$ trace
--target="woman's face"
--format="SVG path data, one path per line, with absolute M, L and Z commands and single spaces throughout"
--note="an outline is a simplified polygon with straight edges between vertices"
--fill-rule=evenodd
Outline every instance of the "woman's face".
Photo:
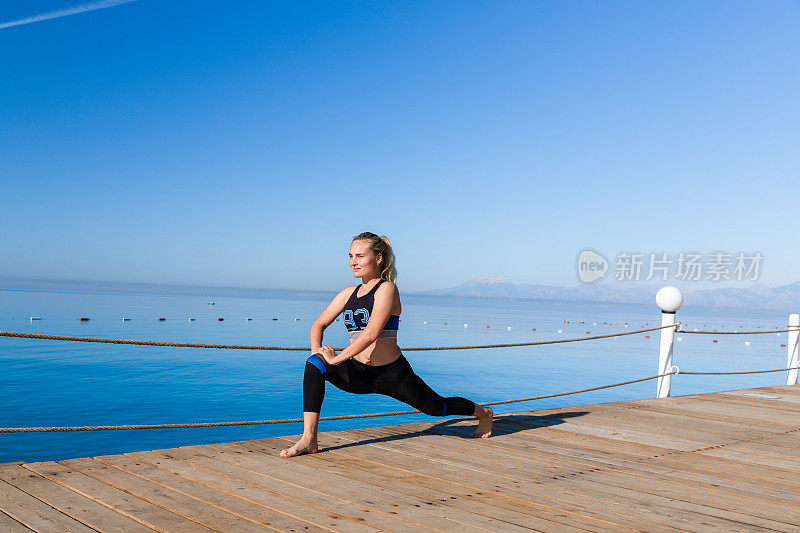
M 368 278 L 380 276 L 380 263 L 383 257 L 379 254 L 376 256 L 370 248 L 367 241 L 360 240 L 356 240 L 352 242 L 349 253 L 350 263 L 354 277 L 361 278 L 368 277 Z

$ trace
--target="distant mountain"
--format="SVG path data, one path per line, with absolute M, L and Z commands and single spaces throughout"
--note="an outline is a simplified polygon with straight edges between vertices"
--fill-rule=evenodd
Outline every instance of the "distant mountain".
M 691 299 L 686 296 L 686 301 L 696 305 L 711 307 L 754 308 L 761 308 L 775 310 L 797 310 L 800 305 L 800 282 L 771 288 L 759 284 L 749 288 L 725 288 L 710 290 L 698 290 L 690 293 Z
M 503 276 L 482 276 L 452 288 L 422 291 L 417 294 L 447 296 L 483 297 L 603 302 L 653 303 L 655 294 L 665 284 L 613 283 L 584 285 L 573 287 L 513 283 Z M 691 289 L 682 289 L 685 305 L 722 308 L 760 308 L 774 310 L 800 310 L 800 281 L 791 284 L 772 288 L 762 285 L 755 285 L 749 288 Z

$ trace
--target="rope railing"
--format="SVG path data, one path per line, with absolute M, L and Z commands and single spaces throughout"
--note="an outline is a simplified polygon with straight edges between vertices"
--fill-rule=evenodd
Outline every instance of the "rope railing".
M 0 428 L 0 433 L 27 433 L 62 432 L 138 430 L 223 427 L 299 423 L 303 423 L 303 418 L 243 421 L 202 422 L 198 423 L 176 423 L 154 424 L 78 426 L 43 427 L 14 427 Z M 670 372 L 606 385 L 564 392 L 509 400 L 481 403 L 482 406 L 493 406 L 559 397 L 606 389 L 641 382 L 678 374 L 695 375 L 715 375 L 748 374 L 775 372 L 800 369 L 800 367 L 792 367 L 780 369 L 732 372 L 708 372 L 682 371 L 676 366 Z M 406 410 L 402 411 L 321 417 L 319 421 L 329 421 L 359 419 L 419 414 L 419 410 Z
M 270 346 L 223 344 L 191 343 L 180 342 L 86 337 L 44 334 L 0 331 L 0 337 L 65 341 L 129 345 L 171 347 L 246 350 L 291 351 L 310 351 L 310 347 L 294 346 Z M 680 326 L 680 321 L 677 324 L 595 336 L 514 343 L 418 347 L 403 347 L 402 351 L 437 351 L 521 347 L 584 341 L 637 334 L 669 328 L 676 328 Z M 339 351 L 344 348 L 334 348 Z
M 741 335 L 764 334 L 779 333 L 796 331 L 800 331 L 800 326 L 796 327 L 791 327 L 788 329 L 773 330 L 757 331 L 694 331 L 681 329 L 676 331 L 677 333 L 688 334 L 703 334 L 726 335 Z
M 50 432 L 98 431 L 117 430 L 157 429 L 188 428 L 227 427 L 233 426 L 262 425 L 292 423 L 303 423 L 303 418 L 251 421 L 206 422 L 200 423 L 165 424 L 152 424 L 105 426 L 46 427 L 30 427 L 0 428 L 0 433 L 27 433 Z M 525 398 L 485 403 L 479 404 L 486 406 L 507 404 L 569 395 L 609 388 L 650 380 L 677 373 L 672 371 L 667 373 L 596 387 L 547 395 L 543 395 Z M 407 410 L 390 412 L 320 417 L 319 421 L 328 421 L 408 415 L 422 413 L 418 410 Z
M 679 369 L 676 373 L 680 374 L 693 375 L 733 375 L 766 373 L 786 371 L 792 370 L 796 370 L 800 369 L 800 367 L 788 367 L 788 368 L 765 370 L 747 371 L 731 371 L 709 372 L 687 371 L 681 371 Z

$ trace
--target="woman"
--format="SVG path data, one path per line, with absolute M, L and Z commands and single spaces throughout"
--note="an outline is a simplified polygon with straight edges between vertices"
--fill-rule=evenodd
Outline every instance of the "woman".
M 354 277 L 361 278 L 362 284 L 348 287 L 338 294 L 312 325 L 310 334 L 312 356 L 306 361 L 303 388 L 304 433 L 294 446 L 279 452 L 285 458 L 318 451 L 317 431 L 326 380 L 344 391 L 358 394 L 377 393 L 388 395 L 432 416 L 459 415 L 474 415 L 480 422 L 472 437 L 488 438 L 491 434 L 493 411 L 460 397 L 443 398 L 432 390 L 412 369 L 398 347 L 396 341 L 401 305 L 398 291 L 394 283 L 396 276 L 393 253 L 388 239 L 366 231 L 354 238 L 350 247 L 350 264 Z M 338 354 L 329 346 L 322 346 L 323 332 L 341 313 L 349 335 L 351 344 Z

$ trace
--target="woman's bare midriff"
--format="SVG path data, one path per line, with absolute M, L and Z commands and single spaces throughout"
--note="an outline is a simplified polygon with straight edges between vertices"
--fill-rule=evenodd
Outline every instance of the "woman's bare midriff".
M 398 346 L 395 338 L 378 339 L 358 354 L 353 357 L 356 361 L 369 365 L 377 366 L 391 363 L 398 359 L 402 354 Z

